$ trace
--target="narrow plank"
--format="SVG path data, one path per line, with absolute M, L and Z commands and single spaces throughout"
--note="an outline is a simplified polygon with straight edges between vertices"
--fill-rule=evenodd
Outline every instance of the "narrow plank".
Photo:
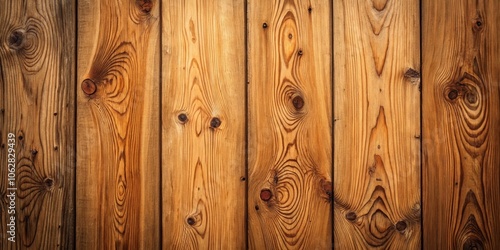
M 331 182 L 332 162 L 331 137 L 332 126 L 331 65 L 332 58 L 331 2 L 315 0 L 311 1 L 248 1 L 249 53 L 249 85 L 248 89 L 249 105 L 249 178 L 248 197 L 249 245 L 251 249 L 327 249 L 332 247 L 332 186 Z
M 75 130 L 74 115 L 75 21 L 75 4 L 71 1 L 42 0 L 44 1 L 2 1 L 0 15 L 0 145 L 0 178 L 1 211 L 0 222 L 0 249 L 74 249 L 74 211 L 75 145 L 74 136 Z M 15 179 L 11 186 L 8 180 L 9 169 L 14 170 L 11 166 L 7 166 L 9 148 L 15 150 Z M 15 216 L 15 242 L 10 242 L 10 216 Z M 15 146 L 10 147 L 7 140 L 11 132 L 15 140 Z M 15 209 L 8 196 L 15 192 Z M 14 192 L 7 188 L 18 188 Z
M 500 240 L 498 236 L 500 231 L 500 133 L 500 42 L 500 2 L 492 0 L 464 1 L 441 1 L 423 0 L 423 8 L 423 139 L 423 177 L 424 221 L 424 249 L 500 249 Z
M 184 1 L 170 0 L 162 4 L 162 162 L 162 188 L 163 247 L 174 249 L 246 249 L 245 212 L 245 58 L 244 0 L 223 0 L 219 1 L 189 0 Z
M 76 245 L 82 249 L 160 249 L 160 178 L 159 167 L 160 163 L 159 116 L 159 64 L 160 60 L 159 25 L 159 3 L 155 1 L 108 1 L 87 0 L 78 2 L 78 21 L 77 114 L 78 133 L 77 138 L 77 216 Z
M 369 248 L 398 249 L 420 249 L 421 241 L 420 194 L 420 115 L 419 70 L 420 66 L 419 29 L 419 4 L 418 0 L 398 1 L 388 1 L 382 0 L 364 1 L 360 0 L 352 1 L 339 0 L 334 2 L 334 70 L 335 74 L 334 85 L 334 120 L 334 203 L 334 237 L 335 247 L 341 249 L 365 249 Z

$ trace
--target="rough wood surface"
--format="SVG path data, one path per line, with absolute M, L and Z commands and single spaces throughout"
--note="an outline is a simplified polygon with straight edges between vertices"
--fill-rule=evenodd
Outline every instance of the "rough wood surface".
M 182 1 L 171 0 L 162 3 L 162 137 L 163 148 L 162 152 L 163 222 L 163 246 L 172 249 L 246 249 L 245 213 L 245 75 L 245 40 L 244 0 L 227 0 L 217 1 L 193 0 Z
M 363 0 L 349 1 L 334 1 L 334 87 L 334 120 L 334 202 L 334 237 L 335 247 L 341 249 L 387 248 L 392 249 L 420 249 L 421 222 L 420 216 L 420 120 L 419 65 L 420 61 L 419 36 L 419 3 L 415 0 L 403 1 Z
M 331 108 L 332 104 L 331 87 L 332 82 L 331 65 L 331 7 L 330 1 L 249 1 L 248 9 L 249 45 L 249 85 L 248 89 L 249 105 L 249 180 L 248 195 L 249 245 L 251 249 L 327 249 L 332 247 L 332 186 L 331 182 L 332 160 L 331 140 L 332 124 Z
M 80 249 L 158 249 L 160 245 L 160 183 L 159 78 L 160 53 L 159 34 L 159 3 L 155 1 L 108 1 L 88 0 L 78 2 L 78 65 L 77 80 L 78 92 L 77 174 L 77 244 Z
M 423 0 L 423 7 L 423 140 L 423 150 L 424 249 L 500 249 L 500 82 L 500 1 L 450 1 Z
M 1 1 L 0 20 L 0 164 L 0 193 L 1 197 L 0 238 L 0 249 L 72 249 L 74 245 L 74 133 L 75 129 L 74 118 L 75 113 L 74 104 L 75 4 L 71 1 Z M 9 146 L 7 141 L 8 133 L 13 133 L 16 138 L 16 177 L 14 187 L 7 183 L 8 176 L 7 159 Z M 16 234 L 15 243 L 8 240 L 7 225 L 11 215 L 16 216 Z M 16 187 L 15 215 L 9 213 L 10 200 L 6 195 L 14 191 L 6 189 Z

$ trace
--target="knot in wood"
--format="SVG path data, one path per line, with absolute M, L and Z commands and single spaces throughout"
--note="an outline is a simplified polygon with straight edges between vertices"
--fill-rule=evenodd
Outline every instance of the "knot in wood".
M 346 216 L 345 216 L 348 221 L 353 222 L 355 221 L 357 217 L 356 213 L 351 211 L 352 212 L 347 213 Z
M 261 200 L 266 201 L 266 202 L 270 200 L 272 197 L 272 192 L 268 189 L 263 189 L 262 191 L 261 189 L 260 196 Z
M 52 188 L 54 184 L 54 180 L 51 178 L 45 178 L 44 182 L 46 189 L 50 189 Z
M 454 89 L 453 89 L 449 91 L 447 97 L 448 95 L 448 99 L 453 101 L 454 100 L 457 98 L 459 93 L 458 94 L 458 90 Z
M 12 32 L 8 39 L 8 45 L 11 49 L 18 50 L 21 48 L 22 48 L 25 38 L 25 32 L 22 30 L 14 30 L 16 31 Z
M 144 13 L 149 13 L 151 10 L 153 6 L 153 4 L 151 0 L 137 0 L 136 3 L 140 10 Z
M 407 225 L 405 221 L 400 221 L 396 223 L 396 229 L 401 232 L 402 231 L 404 231 L 407 227 Z
M 187 217 L 187 223 L 192 226 L 196 223 L 195 219 L 193 217 L 189 217 L 188 219 Z
M 296 110 L 300 110 L 302 109 L 304 105 L 304 101 L 302 97 L 300 96 L 296 96 L 292 99 L 292 103 L 294 107 Z
M 420 78 L 420 73 L 414 69 L 412 68 L 410 68 L 405 72 L 404 77 L 409 78 Z
M 86 95 L 90 95 L 94 94 L 97 90 L 97 85 L 90 79 L 86 79 L 82 82 L 81 86 L 82 90 Z
M 269 26 L 268 25 L 267 23 L 263 23 L 262 27 L 265 29 Z
M 463 249 L 466 250 L 483 250 L 484 248 L 482 241 L 481 241 L 476 238 L 470 238 L 466 240 L 466 241 L 463 245 Z
M 218 128 L 221 124 L 221 122 L 219 118 L 215 117 L 213 118 L 212 119 L 210 123 L 210 127 L 213 128 Z
M 186 114 L 184 113 L 182 113 L 178 115 L 178 120 L 182 123 L 186 123 L 188 120 L 188 118 Z

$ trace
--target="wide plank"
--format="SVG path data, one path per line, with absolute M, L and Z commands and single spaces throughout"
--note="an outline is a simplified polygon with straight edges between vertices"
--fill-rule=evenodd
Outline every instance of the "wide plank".
M 415 0 L 397 1 L 375 0 L 366 1 L 362 0 L 334 0 L 334 121 L 334 236 L 335 248 L 342 249 L 420 249 L 421 224 L 420 173 L 420 93 L 419 2 Z
M 162 176 L 162 240 L 164 249 L 246 249 L 245 212 L 245 188 L 246 184 L 245 167 L 245 39 L 244 0 L 221 0 L 217 1 L 195 0 L 170 0 L 162 2 Z
M 500 82 L 500 1 L 493 0 L 461 1 L 446 0 L 442 1 L 424 0 L 422 5 L 423 21 L 422 47 L 423 57 L 423 191 L 424 208 L 423 221 L 424 249 L 500 249 Z
M 78 3 L 77 123 L 78 127 L 77 140 L 77 216 L 76 243 L 78 249 L 160 249 L 160 139 L 159 102 L 160 76 L 159 72 L 160 58 L 159 21 L 160 5 L 158 1 L 115 1 L 83 0 Z
M 0 172 L 1 213 L 0 218 L 0 249 L 74 249 L 75 206 L 74 193 L 75 163 L 74 83 L 75 71 L 75 5 L 73 1 L 44 0 L 40 1 L 26 1 L 1 1 L 0 22 Z M 6 165 L 9 160 L 14 165 Z M 9 220 L 12 215 L 14 221 Z
M 291 0 L 279 1 L 248 1 L 248 70 L 249 78 L 248 93 L 249 169 L 248 204 L 249 248 L 254 249 L 330 249 L 332 245 L 332 117 L 332 56 L 331 1 L 317 0 L 307 1 Z

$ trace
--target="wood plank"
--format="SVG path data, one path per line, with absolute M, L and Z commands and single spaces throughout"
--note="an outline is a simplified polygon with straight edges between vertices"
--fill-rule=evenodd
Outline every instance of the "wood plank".
M 74 249 L 74 212 L 75 144 L 74 137 L 75 129 L 74 116 L 75 20 L 75 4 L 71 1 L 43 0 L 45 1 L 2 1 L 0 15 L 0 108 L 0 166 L 0 192 L 1 196 L 0 237 L 0 249 Z M 11 186 L 8 180 L 9 169 L 14 171 L 13 165 L 7 166 L 9 149 L 15 150 L 15 179 Z M 15 242 L 10 242 L 10 216 L 15 218 Z M 10 147 L 7 139 L 11 132 L 16 146 Z M 15 195 L 14 204 L 6 195 Z
M 423 158 L 424 240 L 424 249 L 500 249 L 500 240 L 498 236 L 500 229 L 500 136 L 500 42 L 500 2 L 484 0 L 472 1 L 441 1 L 423 0 L 423 6 L 423 136 Z
M 77 87 L 78 111 L 77 122 L 78 127 L 77 148 L 77 247 L 83 249 L 160 249 L 160 174 L 159 87 L 160 44 L 159 39 L 159 1 L 109 1 L 87 0 L 78 2 L 78 52 Z
M 420 212 L 420 115 L 419 70 L 420 66 L 419 29 L 419 4 L 418 0 L 398 1 L 388 1 L 382 0 L 364 1 L 360 0 L 352 1 L 339 0 L 334 2 L 334 69 L 335 73 L 334 86 L 334 120 L 334 202 L 334 237 L 335 247 L 341 249 L 365 249 L 369 248 L 398 249 L 420 249 L 421 222 Z
M 163 246 L 170 248 L 193 249 L 246 249 L 245 213 L 245 43 L 244 0 L 222 0 L 218 1 L 190 0 L 183 1 L 171 0 L 162 3 L 162 140 L 163 234 Z
M 248 197 L 249 245 L 251 249 L 327 249 L 332 247 L 332 183 L 332 154 L 331 145 L 332 125 L 331 66 L 332 57 L 331 2 L 318 0 L 302 1 L 248 1 L 249 53 L 249 85 L 248 89 L 249 105 L 249 178 Z

